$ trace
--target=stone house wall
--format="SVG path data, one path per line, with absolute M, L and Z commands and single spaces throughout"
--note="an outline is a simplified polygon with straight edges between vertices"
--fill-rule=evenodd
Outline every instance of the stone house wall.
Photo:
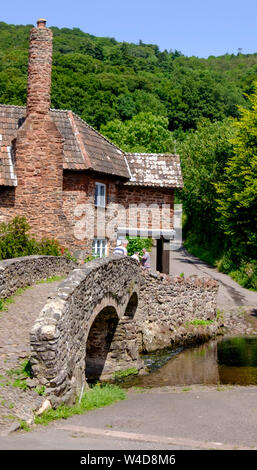
M 104 177 L 100 175 L 65 171 L 63 182 L 63 213 L 66 221 L 65 236 L 65 242 L 67 246 L 72 247 L 72 250 L 77 252 L 81 251 L 84 257 L 92 253 L 92 239 L 95 237 L 102 238 L 106 238 L 108 242 L 108 249 L 107 254 L 111 254 L 115 246 L 117 237 L 117 231 L 118 227 L 132 227 L 152 229 L 159 229 L 161 219 L 161 228 L 168 229 L 173 228 L 174 203 L 174 191 L 171 189 L 133 187 L 119 184 L 114 177 Z M 96 209 L 94 206 L 95 186 L 96 182 L 102 183 L 106 185 L 106 208 L 100 208 Z M 169 209 L 163 210 L 163 205 L 167 205 Z M 142 206 L 139 213 L 137 207 Z M 92 208 L 87 208 L 89 204 Z M 116 204 L 116 208 L 112 209 Z

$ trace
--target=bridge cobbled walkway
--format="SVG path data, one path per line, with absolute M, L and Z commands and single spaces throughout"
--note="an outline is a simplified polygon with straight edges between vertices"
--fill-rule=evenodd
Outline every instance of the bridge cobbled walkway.
M 54 296 L 61 281 L 56 281 L 49 283 L 40 283 L 28 288 L 20 295 L 13 295 L 14 302 L 9 304 L 6 311 L 0 311 L 0 435 L 5 435 L 11 430 L 15 430 L 23 420 L 28 422 L 33 420 L 33 411 L 39 407 L 44 398 L 36 390 L 36 386 L 35 379 L 25 378 L 23 374 L 18 374 L 17 371 L 21 370 L 25 362 L 29 359 L 30 351 L 30 341 L 29 334 L 36 318 L 47 301 L 48 298 Z

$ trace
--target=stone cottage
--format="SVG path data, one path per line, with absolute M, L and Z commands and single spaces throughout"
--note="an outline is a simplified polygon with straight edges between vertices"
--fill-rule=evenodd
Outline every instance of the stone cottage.
M 117 240 L 129 235 L 150 237 L 154 239 L 152 254 L 152 268 L 169 273 L 169 251 L 165 250 L 165 246 L 173 236 L 174 202 L 174 190 L 183 186 L 179 156 L 164 154 L 137 154 L 125 153 L 71 111 L 50 109 L 52 54 L 52 31 L 46 27 L 45 19 L 40 19 L 30 33 L 27 96 L 27 107 L 0 104 L 0 222 L 6 222 L 17 215 L 26 217 L 31 227 L 32 233 L 39 237 L 55 238 L 77 256 L 83 257 L 93 254 L 102 256 L 110 254 Z

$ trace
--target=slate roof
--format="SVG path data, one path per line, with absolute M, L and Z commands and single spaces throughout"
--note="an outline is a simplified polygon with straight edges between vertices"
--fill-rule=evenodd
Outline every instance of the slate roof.
M 183 182 L 180 163 L 180 159 L 178 155 L 168 154 L 133 153 L 125 153 L 130 171 L 130 180 L 124 183 L 126 185 L 130 185 L 150 187 L 177 188 L 183 187 Z
M 125 185 L 145 186 L 174 188 L 183 186 L 179 156 L 164 154 L 148 154 L 126 153 L 110 142 L 106 138 L 71 111 L 50 109 L 51 115 L 64 140 L 64 155 L 63 168 L 75 171 L 84 170 L 90 170 L 119 177 L 123 180 Z M 24 121 L 26 113 L 26 107 L 7 105 L 0 105 L 0 185 L 9 186 L 16 186 L 17 182 L 15 174 L 15 167 L 12 152 L 12 142 L 17 134 L 17 130 Z

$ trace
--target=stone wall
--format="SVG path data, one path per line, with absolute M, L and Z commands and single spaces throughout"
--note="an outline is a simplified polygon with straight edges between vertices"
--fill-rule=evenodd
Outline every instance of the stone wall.
M 218 324 L 216 321 L 216 304 L 218 284 L 215 280 L 193 276 L 188 278 L 176 277 L 171 277 L 167 275 L 158 273 L 153 273 L 146 270 L 141 270 L 141 283 L 138 307 L 135 317 L 137 324 L 138 346 L 140 351 L 148 352 L 164 348 L 169 346 L 194 344 L 211 338 L 217 330 Z M 195 319 L 206 320 L 214 321 L 208 325 L 196 326 L 190 323 Z
M 57 406 L 61 402 L 72 403 L 85 385 L 87 369 L 89 377 L 94 367 L 98 370 L 98 377 L 111 375 L 116 371 L 134 367 L 138 369 L 143 367 L 142 361 L 139 359 L 135 324 L 132 320 L 136 309 L 140 279 L 140 269 L 135 260 L 128 257 L 111 256 L 113 257 L 97 259 L 73 270 L 66 280 L 60 284 L 57 296 L 49 300 L 41 312 L 31 332 L 31 362 L 34 375 L 42 385 L 46 386 L 46 392 L 53 406 Z
M 37 281 L 56 275 L 67 275 L 77 264 L 65 257 L 34 255 L 36 256 L 29 256 L 0 261 L 0 298 L 4 299 L 14 294 L 17 289 L 23 287 L 35 284 Z

